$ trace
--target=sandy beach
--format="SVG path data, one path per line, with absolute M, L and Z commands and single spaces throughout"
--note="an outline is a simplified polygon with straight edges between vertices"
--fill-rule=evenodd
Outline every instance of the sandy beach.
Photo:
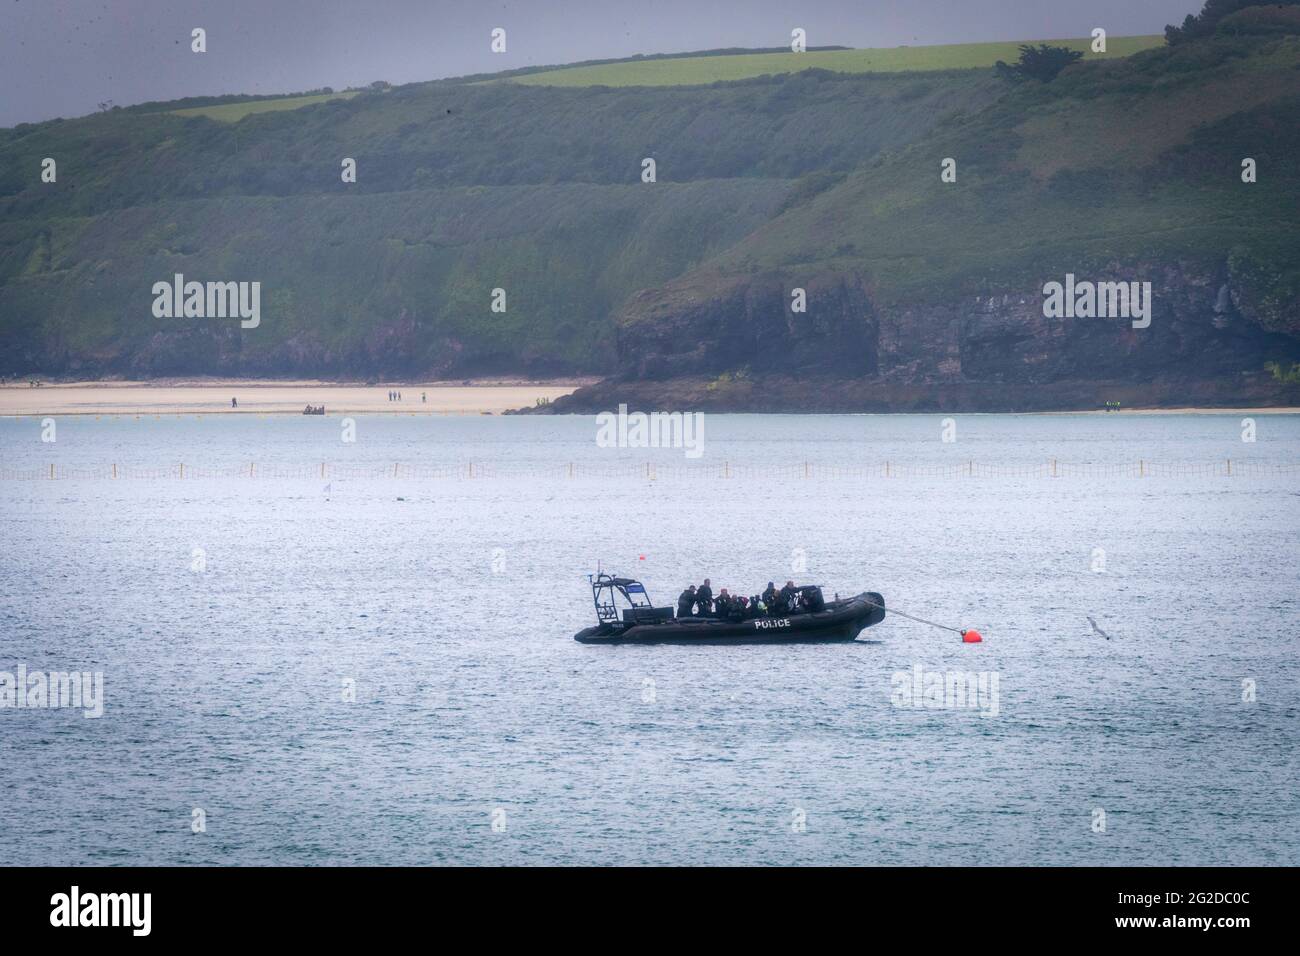
M 1258 407 L 1163 407 L 1153 408 L 1137 406 L 1127 406 L 1115 412 L 1109 412 L 1105 409 L 1078 411 L 1032 413 L 1029 414 L 1063 414 L 1076 415 L 1136 413 L 1146 415 L 1196 415 L 1239 414 L 1247 416 L 1266 415 L 1290 415 L 1300 413 L 1300 407 L 1288 406 Z
M 375 385 L 325 383 L 310 381 L 212 381 L 118 382 L 83 382 L 32 386 L 25 382 L 10 382 L 0 388 L 0 416 L 53 415 L 150 414 L 302 414 L 305 406 L 325 406 L 326 413 L 453 414 L 497 414 L 557 398 L 575 391 L 584 381 L 544 382 L 511 381 L 474 383 L 382 383 Z M 389 400 L 389 391 L 400 392 L 400 401 Z
M 595 379 L 548 381 L 501 380 L 497 381 L 363 384 L 310 381 L 219 380 L 215 379 L 54 383 L 34 387 L 23 381 L 0 385 L 0 416 L 67 415 L 302 414 L 305 406 L 325 406 L 326 414 L 497 414 L 565 396 Z M 1199 407 L 1145 408 L 1125 407 L 1120 414 L 1222 414 L 1263 415 L 1300 413 L 1300 407 L 1210 408 Z M 1081 415 L 1110 414 L 1103 410 L 1028 413 Z M 401 394 L 400 400 L 389 400 L 390 390 Z

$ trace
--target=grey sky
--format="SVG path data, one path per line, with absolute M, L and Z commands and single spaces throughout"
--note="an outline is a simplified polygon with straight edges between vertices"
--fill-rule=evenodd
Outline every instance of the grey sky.
M 887 46 L 1087 36 L 1098 25 L 1113 35 L 1157 33 L 1200 9 L 1203 0 L 752 0 L 524 0 L 520 3 L 481 0 L 41 0 L 0 0 L 0 126 L 92 112 L 102 100 L 121 105 L 199 95 L 285 92 L 326 86 L 341 88 L 381 79 L 395 83 L 577 60 L 724 47 L 784 46 L 794 26 L 806 28 L 810 45 Z M 490 30 L 499 26 L 508 30 L 508 53 L 494 54 L 489 51 Z M 207 30 L 208 53 L 190 52 L 190 31 L 196 26 Z

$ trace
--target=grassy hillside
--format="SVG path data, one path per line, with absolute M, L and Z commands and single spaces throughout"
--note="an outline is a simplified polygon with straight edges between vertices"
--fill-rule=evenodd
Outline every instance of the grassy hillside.
M 0 132 L 0 212 L 6 219 L 67 214 L 84 215 L 163 200 L 221 196 L 368 193 L 467 185 L 545 185 L 564 182 L 639 183 L 642 158 L 656 158 L 659 182 L 739 177 L 796 178 L 814 172 L 847 171 L 877 152 L 910 141 L 946 112 L 980 109 L 1002 92 L 993 77 L 954 73 L 894 76 L 846 76 L 815 71 L 707 89 L 671 89 L 649 97 L 635 89 L 549 89 L 511 85 L 423 84 L 305 106 L 289 111 L 259 112 L 232 123 L 161 113 L 113 112 Z M 56 185 L 42 183 L 37 174 L 45 156 L 58 157 L 62 172 Z M 342 157 L 358 159 L 358 182 L 344 187 L 339 174 Z M 258 100 L 239 107 L 277 102 Z
M 225 122 L 236 122 L 246 116 L 258 113 L 277 111 L 294 110 L 307 106 L 337 100 L 346 100 L 358 94 L 355 90 L 347 92 L 253 100 L 244 102 L 218 104 L 180 109 L 170 111 L 175 115 L 184 117 L 199 116 Z
M 1222 37 L 1187 46 L 1153 50 L 1123 61 L 1079 64 L 1048 85 L 1033 83 L 1014 88 L 996 104 L 977 114 L 953 118 L 895 154 L 876 158 L 835 186 L 764 226 L 681 283 L 706 288 L 730 277 L 774 270 L 791 275 L 830 271 L 859 271 L 885 301 L 916 303 L 1039 283 L 1043 278 L 1111 263 L 1195 258 L 1235 262 L 1266 279 L 1268 295 L 1293 304 L 1300 295 L 1300 247 L 1293 234 L 1300 185 L 1300 37 L 1263 40 Z M 1241 159 L 1254 157 L 1261 171 L 1256 184 L 1241 182 Z M 940 163 L 946 156 L 958 160 L 958 182 L 940 182 Z
M 744 55 L 647 59 L 549 70 L 510 78 L 510 82 L 532 85 L 563 86 L 670 86 L 730 82 L 762 76 L 816 69 L 845 73 L 936 71 L 990 67 L 999 60 L 1014 61 L 1018 54 L 1019 42 L 982 43 L 886 48 L 748 54 Z M 1106 54 L 1095 54 L 1090 50 L 1091 39 L 1073 39 L 1041 41 L 1082 51 L 1086 58 L 1122 57 L 1163 44 L 1160 36 L 1108 37 Z
M 223 370 L 265 374 L 306 365 L 324 374 L 343 374 L 529 370 L 546 373 L 596 367 L 596 357 L 610 354 L 613 326 L 606 319 L 633 290 L 670 279 L 736 241 L 774 213 L 791 189 L 786 180 L 743 180 L 643 187 L 570 184 L 543 189 L 462 187 L 378 195 L 234 198 L 153 204 L 95 217 L 57 220 L 33 238 L 16 222 L 0 226 L 5 269 L 18 274 L 0 286 L 6 359 L 53 341 L 84 368 L 103 367 L 157 374 Z M 235 320 L 153 319 L 151 284 L 179 272 L 189 278 L 261 281 L 263 326 L 242 335 Z M 507 312 L 491 312 L 491 295 L 497 286 L 507 291 Z
M 1207 276 L 1228 267 L 1278 329 L 1290 329 L 1300 278 L 1300 249 L 1294 242 L 1300 90 L 1300 38 L 1233 34 L 1073 65 L 1051 83 L 1008 84 L 988 69 L 921 70 L 913 56 L 1009 58 L 1016 45 L 807 53 L 841 65 L 705 85 L 548 85 L 516 73 L 511 82 L 445 81 L 363 92 L 154 104 L 0 131 L 0 372 L 7 374 L 472 374 L 479 371 L 602 372 L 614 363 L 618 323 L 659 322 L 674 309 L 705 310 L 724 289 L 745 309 L 745 282 L 790 277 L 831 288 L 850 275 L 868 291 L 843 294 L 845 315 L 876 309 L 918 309 L 1120 260 L 1176 269 L 1185 261 L 1205 264 Z M 262 282 L 262 325 L 242 332 L 233 320 L 155 319 L 150 286 L 179 272 L 193 280 Z M 746 53 L 595 64 L 578 69 L 621 71 L 625 84 L 643 67 L 698 79 L 696 59 L 723 71 L 783 62 L 784 53 Z M 1259 183 L 1239 181 L 1243 154 L 1259 161 Z M 940 160 L 957 159 L 958 182 L 940 182 Z M 44 156 L 58 160 L 58 182 L 39 179 Z M 341 182 L 342 158 L 357 159 L 358 182 Z M 493 288 L 508 292 L 505 315 L 488 309 Z M 657 183 L 640 181 L 645 157 L 657 161 Z M 872 57 L 890 57 L 898 72 L 871 72 Z
M 851 76 L 814 71 L 712 88 L 680 88 L 647 97 L 634 89 L 559 89 L 454 83 L 421 84 L 279 111 L 249 112 L 236 122 L 128 109 L 0 132 L 0 348 L 9 373 L 25 368 L 194 373 L 219 365 L 224 371 L 364 373 L 374 369 L 600 371 L 612 358 L 613 315 L 630 292 L 670 280 L 714 256 L 782 210 L 834 184 L 866 158 L 907 143 L 948 113 L 980 110 L 1002 93 L 993 76 L 962 73 Z M 194 279 L 254 279 L 264 283 L 264 324 L 240 336 L 221 323 L 160 322 L 150 315 L 150 285 L 178 271 Z M 508 289 L 508 319 L 487 312 L 488 293 L 497 286 Z M 57 158 L 58 182 L 39 182 L 41 158 Z M 340 160 L 357 159 L 358 183 L 341 182 Z M 658 182 L 642 183 L 641 161 L 656 158 Z M 211 109 L 260 107 L 273 99 L 211 105 Z

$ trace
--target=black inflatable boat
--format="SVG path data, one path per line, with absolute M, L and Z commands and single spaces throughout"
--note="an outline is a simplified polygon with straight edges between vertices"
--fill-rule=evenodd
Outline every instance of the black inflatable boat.
M 825 602 L 817 586 L 804 586 L 800 592 L 816 592 L 805 605 L 814 609 L 771 615 L 719 617 L 675 617 L 672 607 L 654 607 L 640 581 L 601 573 L 590 577 L 599 624 L 576 633 L 575 640 L 587 644 L 654 643 L 697 644 L 746 644 L 851 641 L 862 631 L 885 618 L 884 598 L 877 592 L 864 592 L 851 598 Z

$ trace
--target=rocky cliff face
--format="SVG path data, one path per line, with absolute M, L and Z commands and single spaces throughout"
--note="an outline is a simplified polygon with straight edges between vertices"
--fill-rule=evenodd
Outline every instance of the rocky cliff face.
M 746 366 L 755 373 L 804 370 L 856 376 L 877 373 L 875 354 L 879 335 L 870 296 L 861 281 L 852 275 L 830 274 L 805 285 L 808 310 L 801 313 L 790 310 L 790 285 L 777 275 L 730 280 L 711 290 L 695 284 L 637 293 L 624 311 L 617 342 L 619 380 L 631 380 L 717 374 Z
M 1045 318 L 1042 283 L 926 304 L 878 303 L 868 282 L 855 273 L 825 273 L 806 283 L 807 312 L 791 311 L 793 280 L 776 274 L 687 281 L 633 297 L 620 322 L 617 371 L 607 380 L 554 404 L 554 412 L 600 410 L 622 401 L 675 408 L 853 411 L 930 409 L 1025 410 L 1092 408 L 1111 400 L 1132 404 L 1290 404 L 1300 402 L 1300 387 L 1283 384 L 1264 371 L 1265 362 L 1300 362 L 1300 324 L 1295 303 L 1262 305 L 1248 278 L 1234 275 L 1230 263 L 1150 262 L 1098 268 L 1078 280 L 1151 282 L 1151 325 L 1134 329 L 1131 318 Z M 1064 274 L 1043 280 L 1065 282 Z

